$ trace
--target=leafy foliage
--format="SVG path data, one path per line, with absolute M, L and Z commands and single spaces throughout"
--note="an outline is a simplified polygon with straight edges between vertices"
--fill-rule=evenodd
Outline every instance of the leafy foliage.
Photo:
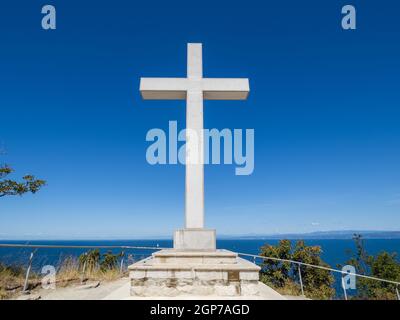
M 35 193 L 40 190 L 41 187 L 45 185 L 46 182 L 44 180 L 36 179 L 31 175 L 27 175 L 22 178 L 24 182 L 18 182 L 8 179 L 4 179 L 13 172 L 12 168 L 6 165 L 5 165 L 0 168 L 0 197 L 8 196 L 13 195 L 21 195 L 28 192 Z
M 397 254 L 384 251 L 375 256 L 370 255 L 366 252 L 364 240 L 363 240 L 361 235 L 355 234 L 353 238 L 356 246 L 356 251 L 350 259 L 345 263 L 355 267 L 358 274 L 366 275 L 392 281 L 400 282 L 400 264 L 397 260 Z M 357 292 L 353 298 L 358 299 L 377 299 L 381 300 L 392 299 L 396 299 L 396 285 L 389 283 L 358 277 L 356 282 Z
M 102 271 L 116 269 L 118 265 L 118 258 L 122 257 L 124 254 L 124 252 L 122 252 L 118 254 L 114 254 L 110 251 L 106 252 L 108 253 L 103 254 L 103 259 L 100 264 L 100 267 Z
M 79 257 L 79 266 L 81 270 L 85 269 L 85 272 L 91 273 L 95 271 L 99 268 L 102 271 L 117 269 L 118 265 L 118 259 L 124 255 L 124 251 L 118 254 L 114 254 L 110 251 L 104 254 L 100 254 L 100 252 L 98 249 L 94 249 L 82 254 Z
M 291 262 L 284 262 L 276 260 L 264 260 L 262 267 L 262 275 L 265 280 L 277 287 L 283 287 L 285 283 L 289 278 L 292 270 Z M 291 242 L 288 240 L 281 240 L 277 246 L 267 244 L 261 247 L 261 251 L 260 255 L 269 257 L 273 258 L 284 259 L 291 259 Z
M 260 255 L 271 258 L 292 260 L 315 265 L 329 267 L 320 257 L 322 251 L 320 246 L 309 246 L 305 245 L 304 241 L 297 241 L 293 248 L 291 240 L 282 240 L 275 246 L 267 244 L 262 247 Z M 286 291 L 287 287 L 297 288 L 293 294 L 297 294 L 300 290 L 299 284 L 300 280 L 298 265 L 287 261 L 282 261 L 269 259 L 265 259 L 262 265 L 261 276 L 261 280 L 267 284 L 271 285 L 281 291 Z M 301 273 L 305 294 L 308 297 L 316 299 L 331 299 L 334 295 L 335 291 L 332 287 L 334 279 L 330 271 L 306 266 L 301 266 Z
M 84 253 L 79 256 L 79 267 L 86 272 L 90 272 L 89 273 L 93 272 L 98 268 L 100 260 L 100 251 L 97 249 L 93 250 L 89 250 L 88 252 Z

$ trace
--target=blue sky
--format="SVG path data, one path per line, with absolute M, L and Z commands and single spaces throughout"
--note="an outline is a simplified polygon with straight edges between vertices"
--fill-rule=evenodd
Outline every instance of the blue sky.
M 205 101 L 205 128 L 255 128 L 255 172 L 249 176 L 235 176 L 233 166 L 207 166 L 205 172 L 206 225 L 220 234 L 275 233 L 357 229 L 398 230 L 400 225 L 400 80 L 400 41 L 399 5 L 393 1 L 213 1 L 203 0 L 194 9 L 188 1 L 107 1 L 47 1 L 57 8 L 57 30 L 45 31 L 41 29 L 41 7 L 46 3 L 33 0 L 3 4 L 0 16 L 0 143 L 7 153 L 0 156 L 0 162 L 12 165 L 16 171 L 14 179 L 31 172 L 49 183 L 39 194 L 0 199 L 0 238 L 124 238 L 171 235 L 173 230 L 184 226 L 184 166 L 150 166 L 145 159 L 147 131 L 152 128 L 167 129 L 169 120 L 176 120 L 181 130 L 185 126 L 185 101 L 141 101 L 138 89 L 139 77 L 183 77 L 186 72 L 186 42 L 203 42 L 204 75 L 208 77 L 249 77 L 251 92 L 248 101 Z M 341 7 L 351 3 L 357 8 L 357 30 L 345 31 L 341 28 Z

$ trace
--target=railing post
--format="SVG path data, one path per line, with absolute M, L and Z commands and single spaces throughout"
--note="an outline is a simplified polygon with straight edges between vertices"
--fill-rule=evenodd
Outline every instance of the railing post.
M 299 278 L 301 288 L 302 296 L 305 296 L 304 291 L 303 283 L 302 279 L 301 268 L 300 264 L 298 264 L 298 268 Z
M 399 294 L 398 286 L 396 286 L 396 292 L 398 300 L 400 300 L 400 292 Z
M 23 290 L 23 292 L 27 292 L 28 286 L 29 277 L 31 269 L 34 253 L 36 251 L 32 251 L 34 252 L 31 252 L 30 256 L 29 263 L 26 274 L 25 279 Z
M 348 300 L 347 295 L 345 284 L 343 274 L 341 276 L 342 289 L 343 288 L 345 300 Z
M 82 270 L 81 279 L 81 283 L 85 282 L 84 281 L 86 269 L 86 263 L 87 263 L 86 259 L 85 259 Z M 85 254 L 86 256 L 86 253 Z
M 256 264 L 256 256 L 253 256 L 253 263 Z
M 120 267 L 120 274 L 124 273 L 123 272 L 123 267 L 124 259 L 124 255 L 123 255 L 121 260 Z

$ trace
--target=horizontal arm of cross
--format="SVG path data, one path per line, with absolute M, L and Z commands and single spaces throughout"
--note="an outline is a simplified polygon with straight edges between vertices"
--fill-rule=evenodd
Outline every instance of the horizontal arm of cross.
M 186 100 L 186 93 L 188 86 L 188 78 L 140 78 L 140 91 L 143 99 L 150 100 Z
M 249 81 L 245 78 L 203 78 L 198 80 L 194 80 L 186 78 L 140 78 L 140 91 L 143 99 L 160 100 L 185 100 L 187 95 L 187 91 L 194 90 L 203 92 L 203 98 L 207 100 L 244 100 L 247 98 L 249 91 Z

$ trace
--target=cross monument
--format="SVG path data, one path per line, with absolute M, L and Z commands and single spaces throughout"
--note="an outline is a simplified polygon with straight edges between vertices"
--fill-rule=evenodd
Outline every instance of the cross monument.
M 204 229 L 204 148 L 203 125 L 203 100 L 245 100 L 249 92 L 249 82 L 247 78 L 203 78 L 202 57 L 202 43 L 187 43 L 187 78 L 140 78 L 140 91 L 143 99 L 162 100 L 186 100 L 186 141 L 185 184 L 185 229 L 176 231 L 174 238 L 174 249 L 203 250 L 215 250 L 215 230 Z

